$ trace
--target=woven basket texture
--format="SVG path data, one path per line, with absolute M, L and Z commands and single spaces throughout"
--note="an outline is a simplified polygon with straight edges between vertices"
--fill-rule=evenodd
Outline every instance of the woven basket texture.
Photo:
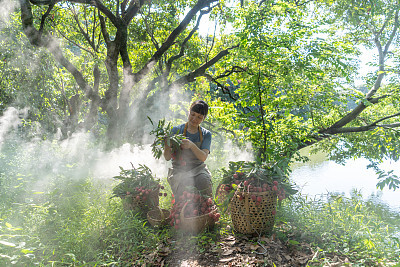
M 179 229 L 182 231 L 194 234 L 200 233 L 201 232 L 207 228 L 210 229 L 214 226 L 215 222 L 213 218 L 210 217 L 210 214 L 214 213 L 212 212 L 199 216 L 191 217 L 184 217 L 184 210 L 187 204 L 187 202 L 183 207 L 181 212 L 180 215 L 180 224 Z
M 136 195 L 132 195 L 126 196 L 122 199 L 123 206 L 125 210 L 133 210 L 142 212 L 146 214 L 147 212 L 156 207 L 159 205 L 159 188 L 157 188 L 149 193 L 147 196 L 146 201 L 141 198 L 138 200 L 136 199 Z
M 253 234 L 268 233 L 272 231 L 274 224 L 275 220 L 275 216 L 272 211 L 276 209 L 277 201 L 277 197 L 276 193 L 269 191 L 270 192 L 250 193 L 241 193 L 244 199 L 240 200 L 238 192 L 234 195 L 229 205 L 233 226 L 236 231 L 243 234 Z M 251 195 L 261 196 L 262 200 L 260 204 L 256 206 L 256 201 L 252 200 Z
M 162 209 L 158 207 L 154 209 L 149 211 L 147 214 L 147 218 L 149 222 L 153 227 L 158 226 L 166 225 L 168 222 L 168 218 L 170 214 L 170 211 L 165 209 Z
M 220 184 L 217 188 L 215 193 L 216 197 L 218 203 L 221 204 L 226 200 L 226 196 L 227 196 L 229 192 L 225 191 L 225 188 L 226 184 Z

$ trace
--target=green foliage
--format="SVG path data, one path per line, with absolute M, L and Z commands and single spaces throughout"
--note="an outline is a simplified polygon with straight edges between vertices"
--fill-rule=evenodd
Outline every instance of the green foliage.
M 185 138 L 181 133 L 174 134 L 172 131 L 172 127 L 170 122 L 165 126 L 166 120 L 164 119 L 158 121 L 157 127 L 150 132 L 150 135 L 155 135 L 155 139 L 151 146 L 153 155 L 156 159 L 159 159 L 163 153 L 164 147 L 166 143 L 171 149 L 173 156 L 179 158 L 179 153 L 180 155 L 181 150 L 180 146 L 182 142 L 181 140 Z M 150 118 L 149 119 L 154 128 L 154 125 Z
M 283 223 L 282 228 L 304 241 L 309 242 L 321 248 L 320 255 L 323 262 L 323 255 L 333 252 L 339 253 L 348 257 L 352 262 L 364 265 L 370 265 L 374 266 L 380 262 L 385 264 L 385 262 L 398 261 L 400 256 L 400 245 L 398 237 L 400 219 L 399 215 L 377 201 L 372 199 L 365 201 L 360 193 L 354 191 L 349 198 L 342 195 L 329 194 L 325 197 L 313 198 L 297 195 L 291 202 L 284 202 L 281 209 L 278 213 Z M 324 263 L 317 259 L 320 263 Z
M 297 157 L 297 148 L 312 140 L 319 129 L 325 128 L 334 122 L 344 112 L 344 106 L 340 104 L 350 92 L 343 88 L 342 81 L 350 81 L 356 65 L 352 62 L 358 52 L 350 43 L 333 38 L 322 39 L 317 35 L 330 34 L 316 22 L 306 20 L 308 13 L 305 7 L 300 7 L 284 2 L 276 2 L 265 2 L 260 6 L 255 3 L 248 3 L 245 9 L 240 9 L 235 20 L 236 40 L 240 43 L 240 47 L 234 54 L 235 59 L 230 63 L 240 70 L 225 79 L 226 84 L 224 100 L 234 105 L 236 112 L 225 113 L 218 111 L 225 121 L 228 116 L 233 119 L 233 128 L 241 130 L 245 140 L 251 141 L 258 158 L 266 162 L 278 160 L 282 157 Z M 228 105 L 216 99 L 216 103 L 225 109 Z M 232 128 L 231 120 L 227 123 L 221 122 L 226 127 Z M 215 92 L 213 97 L 222 97 L 220 92 Z M 222 74 L 226 69 L 221 69 Z
M 54 133 L 56 129 L 59 125 L 66 107 L 64 101 L 68 90 L 63 91 L 56 77 L 58 71 L 57 67 L 53 65 L 54 61 L 47 51 L 34 49 L 23 36 L 20 35 L 19 18 L 18 12 L 11 14 L 9 23 L 0 22 L 0 74 L 2 78 L 0 81 L 0 114 L 2 114 L 7 107 L 12 106 L 19 109 L 28 108 L 28 113 L 23 124 L 25 134 L 30 137 L 45 135 L 49 133 Z
M 236 162 L 229 162 L 229 169 L 222 168 L 222 172 L 221 187 L 219 190 L 223 190 L 227 193 L 222 201 L 218 199 L 221 195 L 221 191 L 216 197 L 216 202 L 220 204 L 220 208 L 226 211 L 232 198 L 237 195 L 241 199 L 243 198 L 242 193 L 244 192 L 248 193 L 255 192 L 273 192 L 280 202 L 284 199 L 297 193 L 297 190 L 285 172 L 280 167 L 279 163 L 271 164 L 261 164 L 257 162 L 251 162 L 240 161 Z
M 247 180 L 252 179 L 255 186 L 260 185 L 267 183 L 271 187 L 276 184 L 284 190 L 288 196 L 294 195 L 297 191 L 294 186 L 290 181 L 287 174 L 280 168 L 279 163 L 271 164 L 260 164 L 256 162 L 250 162 L 241 161 L 237 162 L 229 162 L 229 169 L 222 169 L 222 178 L 221 183 L 226 184 L 236 184 L 238 187 L 243 181 Z M 236 182 L 239 181 L 239 184 Z
M 386 172 L 378 167 L 378 163 L 374 162 L 373 162 L 366 167 L 368 168 L 373 168 L 376 173 L 378 176 L 379 181 L 377 184 L 377 188 L 381 189 L 381 190 L 386 187 L 387 187 L 391 190 L 395 190 L 399 188 L 400 184 L 400 177 L 396 175 L 395 175 L 393 170 Z
M 153 176 L 152 172 L 151 172 L 150 168 L 145 165 L 139 165 L 138 169 L 133 166 L 132 165 L 132 169 L 126 170 L 120 167 L 121 171 L 119 175 L 112 178 L 119 180 L 121 182 L 113 188 L 113 197 L 124 197 L 128 194 L 133 194 L 137 193 L 140 189 L 153 190 L 159 188 L 159 180 Z

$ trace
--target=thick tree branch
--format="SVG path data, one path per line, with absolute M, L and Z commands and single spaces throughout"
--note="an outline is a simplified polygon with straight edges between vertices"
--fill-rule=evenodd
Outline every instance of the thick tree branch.
M 170 72 L 171 67 L 173 62 L 178 59 L 184 55 L 185 46 L 188 41 L 190 40 L 193 35 L 198 29 L 201 19 L 203 15 L 210 12 L 212 10 L 210 9 L 206 10 L 208 11 L 200 11 L 200 14 L 197 20 L 197 22 L 195 26 L 184 40 L 181 45 L 181 47 L 180 51 L 178 55 L 175 55 L 169 58 L 166 65 L 166 75 L 168 76 Z
M 395 128 L 400 126 L 400 123 L 393 123 L 395 124 L 376 125 L 371 124 L 371 125 L 355 127 L 350 127 L 334 129 L 329 133 L 333 135 L 335 134 L 350 133 L 356 133 L 369 131 L 375 129 L 379 127 L 386 128 Z
M 167 51 L 177 38 L 186 28 L 195 15 L 202 9 L 208 6 L 218 0 L 199 0 L 196 4 L 186 15 L 182 21 L 172 32 L 168 37 L 166 41 L 161 45 L 160 49 L 157 50 L 150 59 L 144 66 L 144 67 L 135 74 L 135 80 L 136 82 L 140 81 L 143 77 L 149 73 L 152 67 L 162 56 Z
M 43 32 L 45 21 L 48 16 L 53 8 L 54 8 L 55 2 L 54 0 L 49 6 L 45 14 L 42 16 L 41 21 L 40 27 L 39 30 L 40 34 L 44 33 Z
M 205 63 L 197 69 L 182 77 L 178 79 L 170 85 L 180 85 L 195 81 L 195 78 L 202 76 L 204 76 L 206 69 L 207 69 L 212 66 L 216 63 L 222 58 L 229 54 L 229 50 L 239 47 L 239 44 L 235 46 L 231 47 L 221 51 L 213 58 L 209 61 Z
M 378 74 L 375 83 L 373 87 L 366 95 L 366 99 L 371 102 L 372 98 L 381 86 L 382 81 L 386 74 L 384 64 L 387 53 L 395 35 L 397 34 L 399 21 L 398 20 L 399 11 L 396 11 L 394 25 L 389 39 L 386 44 L 383 50 L 381 43 L 378 38 L 380 36 L 376 34 L 374 41 L 379 53 L 379 65 Z M 355 119 L 359 114 L 367 108 L 367 107 L 364 103 L 360 103 L 358 106 L 340 120 L 334 124 L 328 129 L 333 131 L 344 126 Z
M 101 29 L 102 34 L 107 47 L 109 47 L 111 43 L 111 40 L 109 35 L 107 31 L 105 20 L 103 16 L 102 15 L 101 16 L 99 11 L 99 13 L 99 17 L 100 21 Z
M 118 27 L 119 21 L 117 17 L 105 6 L 102 4 L 100 0 L 93 0 L 95 5 L 99 11 L 105 15 L 111 22 L 115 27 Z
M 141 0 L 139 1 L 131 1 L 131 3 L 127 10 L 126 11 L 124 16 L 123 14 L 123 19 L 125 22 L 127 26 L 131 21 L 138 13 L 140 9 L 143 5 L 145 1 L 146 0 Z
M 60 0 L 55 0 L 57 1 L 51 0 L 30 0 L 30 4 L 31 3 L 35 5 L 49 5 L 57 3 L 62 1 Z

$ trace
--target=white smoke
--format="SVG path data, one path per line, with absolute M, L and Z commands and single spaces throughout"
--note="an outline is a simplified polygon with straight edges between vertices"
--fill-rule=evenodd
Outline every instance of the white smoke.
M 19 125 L 21 125 L 22 121 L 21 118 L 25 117 L 28 109 L 24 109 L 20 111 L 12 107 L 8 107 L 3 114 L 4 115 L 0 117 L 0 149 L 2 148 L 1 147 L 4 142 L 7 133 L 14 129 L 15 130 L 17 129 Z
M 8 23 L 10 16 L 10 15 L 15 9 L 17 5 L 17 1 L 9 0 L 0 0 L 0 23 Z

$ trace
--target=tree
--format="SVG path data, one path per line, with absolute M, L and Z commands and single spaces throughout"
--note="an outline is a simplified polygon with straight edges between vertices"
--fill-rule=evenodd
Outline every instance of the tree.
M 399 4 L 388 1 L 262 1 L 258 3 L 246 3 L 246 7 L 241 10 L 236 28 L 237 35 L 240 40 L 240 48 L 234 56 L 241 59 L 238 68 L 246 70 L 235 76 L 230 76 L 227 83 L 236 79 L 242 82 L 234 92 L 229 91 L 229 95 L 238 112 L 233 115 L 235 123 L 231 128 L 245 129 L 244 133 L 258 151 L 259 158 L 263 161 L 280 161 L 285 158 L 286 169 L 290 160 L 297 156 L 300 149 L 312 145 L 329 153 L 331 159 L 341 162 L 351 157 L 363 157 L 377 162 L 385 158 L 397 160 L 399 152 L 399 109 L 398 78 L 394 76 L 395 66 L 390 67 L 388 59 L 396 57 L 396 53 L 390 51 L 397 49 Z M 376 72 L 367 77 L 365 86 L 369 88 L 366 94 L 356 88 L 353 82 L 357 74 L 357 58 L 360 54 L 360 46 L 376 49 L 378 53 Z M 355 101 L 357 105 L 349 110 L 349 103 Z M 392 188 L 400 183 L 394 179 L 391 184 Z M 228 92 L 229 87 L 219 83 Z
M 397 66 L 389 66 L 390 62 L 398 62 L 397 46 L 399 21 L 399 3 L 383 0 L 379 1 L 327 0 L 304 1 L 298 0 L 288 1 L 270 0 L 241 2 L 241 6 L 226 8 L 215 0 L 201 0 L 189 3 L 162 1 L 143 2 L 131 1 L 70 0 L 62 3 L 45 0 L 20 0 L 23 28 L 31 44 L 48 49 L 73 78 L 68 81 L 79 84 L 79 93 L 70 96 L 69 130 L 73 131 L 82 115 L 79 111 L 85 111 L 84 127 L 89 130 L 96 122 L 96 116 L 100 109 L 108 115 L 108 136 L 112 139 L 129 127 L 129 132 L 138 133 L 130 119 L 132 114 L 144 121 L 156 94 L 163 94 L 168 107 L 168 94 L 174 86 L 201 86 L 202 77 L 211 83 L 210 88 L 202 87 L 212 105 L 223 107 L 210 113 L 210 125 L 214 125 L 235 137 L 250 140 L 260 161 L 283 161 L 287 168 L 292 159 L 297 156 L 300 149 L 312 145 L 328 152 L 331 158 L 341 162 L 350 157 L 364 157 L 376 162 L 384 158 L 398 159 L 399 149 L 399 111 Z M 358 71 L 357 58 L 360 54 L 360 46 L 377 50 L 376 72 L 366 77 L 364 87 L 369 88 L 365 94 L 352 83 Z M 217 21 L 233 23 L 234 31 L 215 38 L 201 38 L 195 34 L 202 16 L 211 12 Z M 68 45 L 55 40 L 56 35 L 69 41 Z M 87 109 L 81 107 L 82 101 L 90 104 Z M 211 45 L 205 46 L 210 39 Z
M 78 125 L 78 121 L 82 121 L 82 126 L 89 130 L 96 124 L 99 109 L 107 114 L 107 134 L 110 139 L 121 139 L 126 125 L 132 125 L 129 115 L 133 108 L 135 115 L 140 115 L 140 110 L 151 103 L 149 96 L 152 92 L 159 90 L 168 96 L 168 91 L 175 86 L 181 86 L 195 81 L 197 77 L 204 75 L 207 69 L 227 55 L 232 47 L 228 44 L 216 46 L 218 51 L 204 46 L 196 33 L 203 15 L 211 12 L 217 5 L 217 0 L 181 1 L 146 1 L 142 0 L 106 1 L 73 0 L 69 1 L 35 0 L 20 0 L 21 18 L 24 31 L 32 45 L 48 49 L 57 61 L 73 78 L 73 82 L 79 85 L 79 91 L 68 98 L 69 116 L 65 122 L 64 133 L 73 132 Z M 82 107 L 82 102 L 89 105 L 86 109 Z M 62 38 L 69 43 L 62 42 L 57 38 Z M 137 94 L 138 88 L 144 88 Z M 81 111 L 85 112 L 84 119 Z M 129 130 L 136 130 L 132 126 Z
M 40 123 L 45 133 L 55 132 L 59 120 L 66 110 L 65 106 L 64 97 L 59 87 L 55 89 L 57 82 L 53 79 L 56 75 L 57 69 L 52 62 L 52 57 L 46 51 L 34 49 L 25 38 L 21 35 L 18 26 L 19 19 L 13 14 L 7 23 L 0 21 L 0 74 L 2 78 L 0 81 L 0 116 L 10 106 L 21 109 L 28 108 L 29 112 L 24 119 L 24 129 L 29 135 L 29 127 L 34 125 Z

